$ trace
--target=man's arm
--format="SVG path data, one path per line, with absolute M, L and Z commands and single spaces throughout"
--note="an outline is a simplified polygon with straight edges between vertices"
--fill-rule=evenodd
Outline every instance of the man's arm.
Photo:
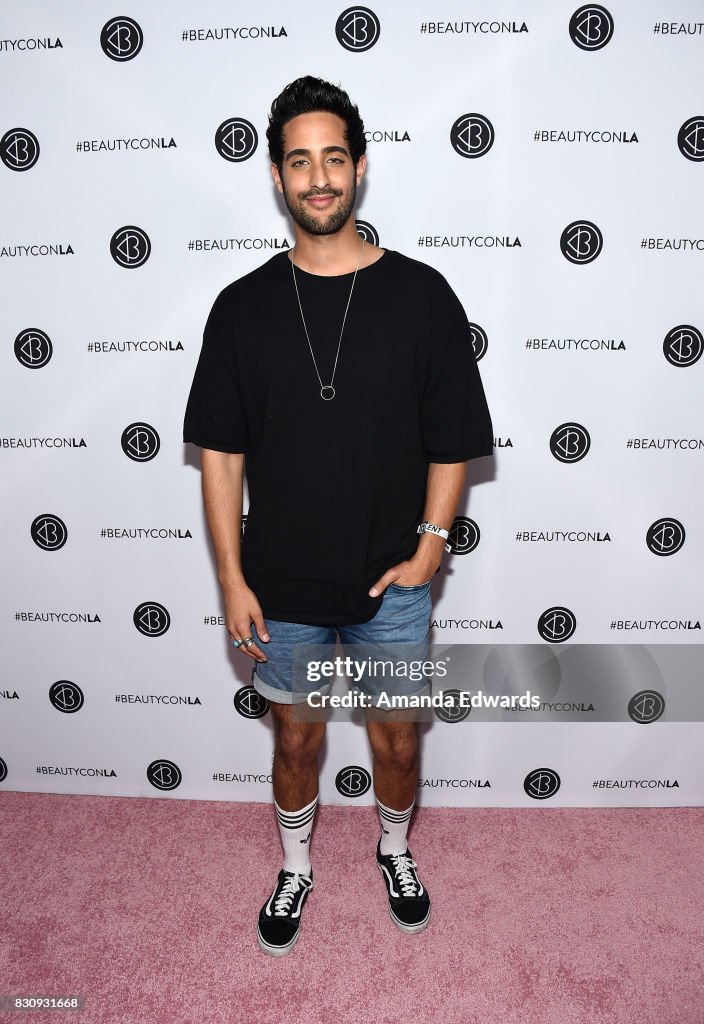
M 203 448 L 201 458 L 203 499 L 206 517 L 216 556 L 218 576 L 224 597 L 226 626 L 232 639 L 240 639 L 249 635 L 252 621 L 262 640 L 269 641 L 261 609 L 253 591 L 246 585 L 241 566 L 241 524 L 243 496 L 244 455 L 240 453 L 227 453 Z M 241 650 L 257 660 L 268 660 L 257 644 Z
M 423 520 L 450 530 L 463 488 L 468 462 L 454 463 L 429 463 Z M 440 566 L 445 542 L 442 537 L 429 533 L 422 533 L 416 552 L 411 558 L 388 569 L 369 591 L 370 596 L 376 596 L 384 591 L 391 582 L 398 582 L 402 585 L 410 586 L 430 580 Z

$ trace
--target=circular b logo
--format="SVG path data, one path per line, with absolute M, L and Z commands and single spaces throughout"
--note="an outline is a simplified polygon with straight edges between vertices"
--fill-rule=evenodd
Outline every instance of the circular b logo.
M 487 351 L 488 347 L 488 338 L 484 329 L 473 321 L 469 323 L 474 354 L 477 362 L 483 358 Z
M 458 118 L 452 126 L 450 134 L 451 144 L 456 153 L 465 158 L 476 158 L 485 155 L 493 145 L 495 135 L 492 123 L 483 115 L 476 113 L 468 113 Z
M 155 788 L 165 791 L 172 790 L 178 787 L 182 780 L 182 774 L 179 768 L 175 763 L 165 759 L 159 759 L 152 762 L 148 765 L 146 774 L 148 780 Z
M 578 47 L 589 51 L 601 49 L 611 40 L 614 29 L 614 23 L 611 14 L 601 5 L 590 4 L 580 7 L 572 16 L 569 23 L 569 34 L 572 40 Z
M 448 542 L 451 546 L 451 554 L 464 555 L 471 552 L 477 547 L 480 537 L 480 531 L 478 526 L 475 521 L 467 517 L 461 516 L 457 516 L 454 520 L 449 532 Z
M 18 361 L 27 368 L 41 368 L 49 362 L 53 353 L 52 343 L 46 333 L 37 329 L 24 329 L 16 338 L 14 344 L 14 354 Z
M 45 514 L 37 517 L 32 523 L 30 529 L 31 537 L 35 544 L 44 550 L 50 551 L 57 550 L 63 547 L 67 539 L 67 528 L 63 521 L 54 515 Z
M 146 637 L 161 637 L 170 627 L 170 615 L 165 607 L 155 602 L 146 602 L 139 605 L 133 613 L 133 622 L 138 631 Z
M 262 717 L 269 711 L 269 704 L 268 700 L 259 694 L 252 684 L 241 687 L 235 694 L 234 699 L 234 706 L 236 710 L 241 716 L 251 719 L 257 719 Z
M 688 367 L 697 362 L 701 356 L 704 348 L 704 338 L 698 329 L 690 325 L 680 325 L 670 330 L 663 341 L 663 353 L 668 362 L 677 367 Z
M 554 606 L 544 611 L 539 618 L 537 627 L 539 635 L 545 640 L 551 643 L 562 643 L 569 639 L 574 633 L 576 629 L 576 617 L 569 609 L 559 606 Z
M 141 228 L 133 226 L 126 226 L 117 230 L 113 235 L 110 242 L 110 253 L 115 262 L 123 268 L 134 269 L 143 265 L 149 257 L 151 252 L 151 244 L 148 235 Z
M 449 697 L 452 701 L 452 706 L 444 706 L 434 708 L 434 715 L 441 721 L 450 724 L 454 724 L 465 720 L 469 715 L 471 711 L 471 707 L 468 702 L 466 705 L 461 705 L 462 691 L 454 689 L 443 691 L 443 701 L 446 701 Z
M 156 430 L 151 425 L 141 422 L 135 422 L 126 427 L 121 436 L 121 444 L 123 452 L 133 461 L 142 462 L 150 461 L 157 455 L 160 449 L 160 439 Z
M 553 770 L 548 768 L 534 769 L 524 778 L 524 790 L 528 796 L 534 799 L 543 800 L 551 797 L 560 789 L 560 776 Z
M 570 223 L 563 231 L 560 240 L 560 247 L 563 254 L 570 262 L 580 265 L 590 263 L 598 257 L 603 247 L 603 237 L 598 227 L 592 222 L 583 220 Z
M 15 128 L 6 132 L 0 140 L 0 158 L 6 167 L 15 171 L 27 171 L 37 162 L 40 150 L 38 139 L 31 131 L 21 128 Z
M 649 724 L 660 718 L 665 709 L 665 699 L 659 692 L 652 690 L 645 690 L 637 693 L 630 699 L 627 709 L 630 718 L 639 724 Z
M 338 792 L 342 795 L 353 798 L 362 796 L 370 789 L 372 780 L 368 771 L 362 767 L 354 766 L 348 766 L 339 771 L 336 776 L 335 783 Z
M 241 162 L 250 158 L 256 150 L 258 143 L 258 137 L 255 127 L 247 120 L 237 117 L 226 119 L 217 129 L 215 135 L 215 146 L 219 154 L 225 159 L 231 162 Z
M 354 7 L 345 10 L 337 19 L 335 31 L 338 42 L 347 50 L 355 52 L 362 52 L 368 50 L 377 43 L 380 33 L 380 21 L 373 11 L 365 7 Z
M 586 456 L 590 447 L 590 434 L 583 425 L 573 422 L 567 422 L 558 426 L 551 435 L 549 445 L 551 453 L 555 458 L 564 463 L 571 463 L 579 461 Z
M 112 60 L 122 62 L 133 59 L 141 50 L 143 43 L 143 34 L 141 28 L 132 18 L 122 16 L 113 18 L 105 24 L 101 32 L 100 43 L 104 53 Z
M 660 556 L 669 556 L 679 551 L 684 543 L 686 534 L 683 524 L 677 520 L 669 517 L 664 517 L 652 523 L 646 534 L 646 543 L 649 550 L 653 553 Z
M 76 684 L 71 681 L 65 680 L 59 680 L 52 685 L 49 690 L 49 700 L 53 707 L 64 713 L 74 713 L 82 708 L 84 701 L 84 696 L 82 690 Z
M 7 765 L 4 759 L 0 758 L 0 782 L 2 782 L 6 779 L 7 775 Z
M 373 225 L 368 222 L 361 220 L 356 220 L 355 223 L 358 235 L 365 240 L 365 242 L 375 246 L 379 246 L 379 235 Z
M 698 162 L 704 160 L 704 116 L 695 116 L 686 121 L 679 130 L 677 138 L 678 147 L 683 155 L 690 160 Z

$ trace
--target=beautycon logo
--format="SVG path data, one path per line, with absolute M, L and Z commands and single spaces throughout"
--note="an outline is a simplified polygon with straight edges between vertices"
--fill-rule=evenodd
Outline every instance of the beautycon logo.
M 137 606 L 133 614 L 133 622 L 137 630 L 144 636 L 152 638 L 163 636 L 170 627 L 170 614 L 164 606 L 156 602 L 145 602 Z
M 579 220 L 569 224 L 563 231 L 560 240 L 560 249 L 565 258 L 571 262 L 578 265 L 588 264 L 597 258 L 603 249 L 603 237 L 598 227 L 593 223 L 586 220 Z
M 49 699 L 52 706 L 57 710 L 63 713 L 74 713 L 80 710 L 84 703 L 84 696 L 81 688 L 71 681 L 67 680 L 59 680 L 50 687 L 49 694 Z
M 124 453 L 132 460 L 138 462 L 146 462 L 152 460 L 158 453 L 160 449 L 160 438 L 155 428 L 144 422 L 135 422 L 126 427 L 121 436 L 121 446 Z
M 241 162 L 250 158 L 256 150 L 258 143 L 258 137 L 255 127 L 246 119 L 239 117 L 232 117 L 222 122 L 217 129 L 215 135 L 215 146 L 219 154 L 225 159 L 231 162 Z
M 663 343 L 663 353 L 666 359 L 671 365 L 679 367 L 689 367 L 700 359 L 704 346 L 704 338 L 701 331 L 690 325 L 679 325 L 668 332 Z
M 695 116 L 685 121 L 679 130 L 677 138 L 678 147 L 683 156 L 690 160 L 698 162 L 704 160 L 704 116 Z
M 100 45 L 106 56 L 117 62 L 124 62 L 133 59 L 141 51 L 143 43 L 143 35 L 142 30 L 138 23 L 131 18 L 122 16 L 114 18 L 107 22 L 102 29 L 100 37 Z
M 590 436 L 588 430 L 581 424 L 574 422 L 567 422 L 558 426 L 551 435 L 549 445 L 551 454 L 559 461 L 566 463 L 574 463 L 584 458 L 590 449 Z
M 581 6 L 572 16 L 569 23 L 569 35 L 577 47 L 588 51 L 599 50 L 608 44 L 613 36 L 614 22 L 610 13 L 604 6 L 593 4 Z
M 182 778 L 182 774 L 180 769 L 177 764 L 166 759 L 160 758 L 150 763 L 147 768 L 146 775 L 148 781 L 157 789 L 164 791 L 172 790 L 176 788 L 181 784 Z
M 129 269 L 135 269 L 142 266 L 149 258 L 151 251 L 151 245 L 149 237 L 143 229 L 135 226 L 124 226 L 115 232 L 110 241 L 110 252 L 113 259 L 119 266 Z
M 34 166 L 38 160 L 40 149 L 37 137 L 29 129 L 15 128 L 6 132 L 0 140 L 0 158 L 5 166 L 12 170 L 21 172 L 28 170 Z
M 565 607 L 559 606 L 553 606 L 542 613 L 538 619 L 537 629 L 541 638 L 551 643 L 562 643 L 570 639 L 576 629 L 576 617 L 572 611 Z
M 372 224 L 366 221 L 360 220 L 356 220 L 355 223 L 358 235 L 365 240 L 366 243 L 377 246 L 379 245 L 379 234 Z
M 51 340 L 44 331 L 37 329 L 25 329 L 18 334 L 14 343 L 14 354 L 20 364 L 27 368 L 36 369 L 44 367 L 51 359 L 53 352 Z
M 335 781 L 335 786 L 340 794 L 348 797 L 355 798 L 364 795 L 371 787 L 372 782 L 371 776 L 367 770 L 358 766 L 347 766 L 337 773 Z
M 37 546 L 46 551 L 58 550 L 63 547 L 67 539 L 67 529 L 65 524 L 59 517 L 49 514 L 44 514 L 35 518 L 30 527 L 30 532 L 32 539 Z
M 630 718 L 638 724 L 651 724 L 661 717 L 665 709 L 665 701 L 663 695 L 654 690 L 644 690 L 635 694 L 628 703 L 627 711 Z
M 677 553 L 683 546 L 686 535 L 684 525 L 679 521 L 670 517 L 664 517 L 651 524 L 646 534 L 646 545 L 651 552 L 659 556 L 668 556 Z
M 335 27 L 335 32 L 338 42 L 346 49 L 353 52 L 363 52 L 368 50 L 376 44 L 379 38 L 381 28 L 379 19 L 373 11 L 365 7 L 351 7 L 342 12 L 338 18 Z
M 450 133 L 450 140 L 452 147 L 458 155 L 467 158 L 477 158 L 485 155 L 493 145 L 495 136 L 493 125 L 485 116 L 478 113 L 467 113 L 458 118 L 452 126 Z

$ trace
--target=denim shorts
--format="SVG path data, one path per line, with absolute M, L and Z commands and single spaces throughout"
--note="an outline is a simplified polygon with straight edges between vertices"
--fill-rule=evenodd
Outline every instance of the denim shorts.
M 357 658 L 359 678 L 350 681 L 352 687 L 377 698 L 382 691 L 409 696 L 428 692 L 427 680 L 419 680 L 417 671 L 405 677 L 394 674 L 393 681 L 371 669 L 362 675 L 362 664 L 370 659 L 401 658 L 416 663 L 428 660 L 430 615 L 432 606 L 430 592 L 431 580 L 418 585 L 404 586 L 392 583 L 384 591 L 380 608 L 370 620 L 362 623 L 333 626 L 325 626 L 264 619 L 270 638 L 268 643 L 261 641 L 252 622 L 251 636 L 267 656 L 267 662 L 257 662 L 252 672 L 252 684 L 259 694 L 271 701 L 285 704 L 302 703 L 312 692 L 329 693 L 334 682 L 328 680 L 309 681 L 300 669 L 303 644 L 306 656 L 312 652 L 307 645 L 327 645 L 315 652 L 317 658 L 335 658 L 336 632 L 339 636 L 344 657 Z M 354 645 L 364 645 L 355 655 Z

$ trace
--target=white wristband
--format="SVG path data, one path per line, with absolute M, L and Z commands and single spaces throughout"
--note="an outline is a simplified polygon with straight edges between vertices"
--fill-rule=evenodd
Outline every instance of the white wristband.
M 449 552 L 451 551 L 451 545 L 447 542 L 449 539 L 449 531 L 435 524 L 424 521 L 417 527 L 417 533 L 420 534 L 427 532 L 440 536 L 446 540 L 445 546 L 445 550 Z

